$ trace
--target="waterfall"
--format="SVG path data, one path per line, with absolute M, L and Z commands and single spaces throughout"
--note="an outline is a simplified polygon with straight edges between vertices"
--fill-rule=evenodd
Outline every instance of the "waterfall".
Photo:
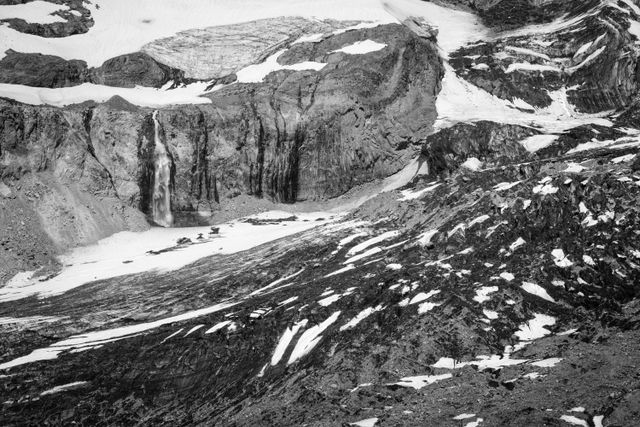
M 157 118 L 158 111 L 154 111 L 153 117 L 155 133 L 154 166 L 154 178 L 152 204 L 152 213 L 154 222 L 159 225 L 165 227 L 170 227 L 173 223 L 173 216 L 171 211 L 170 198 L 171 161 L 168 155 L 167 150 L 160 137 L 160 125 Z

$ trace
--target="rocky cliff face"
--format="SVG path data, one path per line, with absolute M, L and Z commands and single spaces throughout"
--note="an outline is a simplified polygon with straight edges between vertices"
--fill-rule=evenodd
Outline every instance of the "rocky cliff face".
M 260 83 L 231 84 L 210 94 L 211 104 L 196 106 L 177 106 L 161 110 L 158 115 L 163 140 L 173 161 L 172 202 L 178 225 L 201 221 L 231 198 L 243 194 L 285 203 L 335 197 L 359 184 L 390 175 L 404 166 L 430 131 L 436 116 L 434 104 L 443 68 L 432 44 L 397 24 L 333 35 L 320 43 L 298 43 L 282 56 L 282 62 L 317 61 L 328 64 L 320 71 L 280 71 L 271 74 Z M 96 198 L 112 200 L 121 212 L 114 215 L 121 226 L 126 227 L 129 209 L 137 209 L 148 214 L 153 183 L 153 110 L 136 107 L 122 100 L 114 99 L 105 104 L 72 106 L 64 109 L 30 106 L 4 101 L 0 108 L 0 156 L 2 178 L 10 185 L 16 185 L 31 174 L 52 174 L 61 186 L 72 185 Z M 387 46 L 378 51 L 364 54 L 331 53 L 338 49 L 369 38 Z M 70 243 L 88 241 L 81 238 L 55 238 L 65 246 Z M 129 77 L 114 66 L 119 86 Z M 152 79 L 153 64 L 145 66 L 144 79 Z M 166 78 L 162 68 L 156 68 L 158 83 Z M 110 74 L 101 72 L 102 78 L 107 82 Z

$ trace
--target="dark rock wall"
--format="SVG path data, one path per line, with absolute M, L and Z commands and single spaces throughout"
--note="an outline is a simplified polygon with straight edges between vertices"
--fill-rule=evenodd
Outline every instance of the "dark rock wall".
M 321 71 L 278 71 L 256 84 L 233 84 L 208 95 L 213 103 L 195 106 L 176 106 L 160 110 L 161 134 L 174 164 L 172 206 L 178 216 L 215 210 L 228 199 L 243 194 L 284 202 L 326 199 L 340 195 L 359 184 L 391 175 L 404 166 L 429 133 L 436 116 L 434 103 L 442 73 L 441 62 L 431 42 L 421 39 L 398 24 L 344 33 L 312 46 L 296 45 L 294 55 L 307 54 L 299 60 L 315 60 L 328 63 Z M 85 104 L 62 109 L 27 105 L 6 101 L 0 102 L 0 177 L 15 180 L 29 173 L 51 172 L 63 182 L 73 182 L 93 195 L 112 198 L 147 213 L 153 184 L 153 154 L 154 132 L 150 109 L 138 108 L 121 99 L 115 98 L 102 105 Z M 388 45 L 382 50 L 363 55 L 331 53 L 335 49 L 369 38 Z M 122 80 L 128 74 L 117 72 Z

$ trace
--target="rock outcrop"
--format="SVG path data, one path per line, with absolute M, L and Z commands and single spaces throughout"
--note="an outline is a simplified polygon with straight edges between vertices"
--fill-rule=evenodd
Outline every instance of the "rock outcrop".
M 527 127 L 502 124 L 494 122 L 481 121 L 474 123 L 461 123 L 442 130 L 428 137 L 422 149 L 422 155 L 429 168 L 429 174 L 434 176 L 445 175 L 455 171 L 469 158 L 476 158 L 488 167 L 509 163 L 528 158 L 528 152 L 519 142 L 529 136 L 536 135 L 537 131 Z
M 66 60 L 57 56 L 32 53 L 22 53 L 9 50 L 0 61 L 0 82 L 37 87 L 56 88 L 76 86 L 85 83 L 91 83 L 109 86 L 132 88 L 136 86 L 142 86 L 159 88 L 170 82 L 176 85 L 192 82 L 185 78 L 183 71 L 169 67 L 156 61 L 147 54 L 140 52 L 122 55 L 105 61 L 99 68 L 88 68 L 86 62 L 79 60 Z

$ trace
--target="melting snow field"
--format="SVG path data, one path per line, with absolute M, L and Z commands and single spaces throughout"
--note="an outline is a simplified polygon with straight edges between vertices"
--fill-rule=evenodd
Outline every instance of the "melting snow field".
M 201 233 L 206 236 L 211 227 L 177 228 L 153 228 L 142 233 L 128 232 L 121 232 L 100 241 L 95 245 L 78 248 L 60 259 L 64 267 L 59 275 L 43 282 L 31 277 L 32 273 L 19 273 L 0 289 L 0 301 L 11 301 L 35 295 L 46 297 L 60 294 L 93 281 L 149 271 L 173 271 L 208 256 L 237 253 L 283 237 L 307 230 L 329 222 L 327 219 L 316 221 L 320 218 L 327 218 L 332 216 L 325 213 L 297 214 L 297 220 L 257 226 L 244 222 L 236 221 L 220 225 L 219 235 L 200 242 L 195 238 Z M 182 237 L 191 238 L 194 244 L 179 247 L 173 250 L 155 255 L 147 253 L 150 249 L 156 251 L 175 246 L 176 240 Z M 283 218 L 291 217 L 291 213 L 274 211 L 256 215 L 250 218 L 264 219 Z

